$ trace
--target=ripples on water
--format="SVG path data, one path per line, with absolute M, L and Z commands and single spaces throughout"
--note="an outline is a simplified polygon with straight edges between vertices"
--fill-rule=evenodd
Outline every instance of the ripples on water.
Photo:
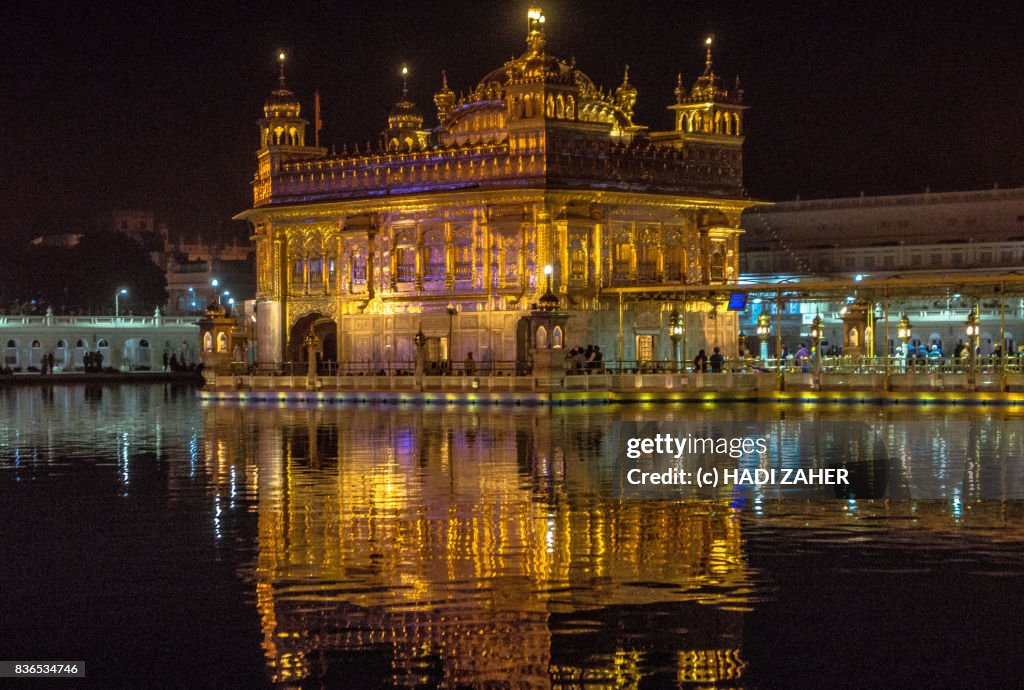
M 814 685 L 951 684 L 1003 680 L 1019 670 L 1022 509 L 1017 500 L 979 500 L 1017 495 L 1021 488 L 1020 416 L 1006 410 L 719 406 L 561 409 L 241 406 L 199 405 L 190 389 L 158 385 L 0 389 L 0 511 L 9 557 L 2 564 L 0 658 L 82 658 L 95 682 L 116 685 L 160 675 L 173 683 L 203 686 L 600 688 L 804 684 Z M 616 421 L 688 421 L 707 419 L 770 423 L 784 439 L 812 438 L 822 420 L 913 421 L 915 432 L 890 443 L 904 450 L 890 474 L 909 494 L 943 475 L 944 500 L 799 500 L 772 492 L 738 497 L 724 490 L 710 499 L 636 500 L 614 498 L 612 427 Z M 810 452 L 795 440 L 785 452 Z

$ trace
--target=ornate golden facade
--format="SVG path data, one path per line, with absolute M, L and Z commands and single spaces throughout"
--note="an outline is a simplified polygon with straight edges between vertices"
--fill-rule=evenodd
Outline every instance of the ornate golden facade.
M 300 343 L 312 325 L 322 338 L 325 359 L 381 363 L 412 360 L 417 329 L 436 341 L 433 357 L 475 352 L 478 361 L 510 360 L 522 355 L 516 341 L 516 324 L 544 290 L 543 266 L 552 265 L 555 290 L 570 311 L 569 342 L 599 344 L 607 359 L 671 358 L 665 320 L 673 305 L 658 303 L 645 310 L 629 309 L 623 340 L 616 287 L 728 284 L 737 280 L 740 212 L 750 205 L 742 185 L 743 106 L 740 85 L 725 90 L 714 70 L 709 41 L 704 72 L 688 93 L 680 76 L 671 105 L 675 128 L 654 133 L 632 120 L 637 93 L 626 74 L 615 91 L 599 88 L 574 64 L 550 55 L 545 45 L 544 18 L 539 9 L 530 9 L 526 52 L 483 77 L 471 92 L 458 98 L 444 78 L 434 98 L 439 123 L 430 130 L 404 87 L 377 145 L 342 149 L 339 155 L 307 144 L 299 99 L 282 82 L 265 103 L 252 209 L 238 216 L 252 223 L 257 250 L 257 331 L 261 364 L 302 359 Z M 690 304 L 686 324 L 693 349 L 718 344 L 727 353 L 735 350 L 735 318 L 708 319 L 706 305 Z

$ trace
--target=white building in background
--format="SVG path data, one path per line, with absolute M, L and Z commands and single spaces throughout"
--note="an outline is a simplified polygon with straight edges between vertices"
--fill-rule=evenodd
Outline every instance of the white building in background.
M 103 357 L 102 366 L 125 371 L 162 370 L 164 355 L 175 356 L 178 362 L 188 365 L 198 363 L 199 331 L 195 318 L 172 318 L 155 315 L 151 317 L 125 316 L 42 316 L 0 315 L 0 344 L 2 348 L 2 367 L 18 372 L 39 371 L 44 355 L 53 354 L 55 363 L 54 372 L 83 370 L 85 354 L 99 352 Z
M 992 190 L 793 201 L 750 208 L 743 213 L 740 261 L 741 282 L 848 280 L 923 276 L 1024 274 L 1024 188 L 996 189 Z M 964 321 L 969 308 L 980 301 L 982 321 L 981 347 L 984 352 L 998 342 L 1003 309 L 986 297 L 963 294 L 938 278 L 928 296 L 890 304 L 896 318 L 905 311 L 913 326 L 913 339 L 925 344 L 939 341 L 948 352 L 964 335 Z M 790 303 L 783 316 L 784 342 L 792 349 L 806 334 L 814 315 L 820 313 L 826 320 L 826 340 L 838 343 L 840 303 Z M 1024 305 L 1019 297 L 1007 298 L 1005 311 L 1008 348 L 1012 349 L 1024 341 Z M 754 334 L 760 306 L 754 303 L 741 321 L 742 331 Z M 892 334 L 889 345 L 894 348 L 899 343 Z

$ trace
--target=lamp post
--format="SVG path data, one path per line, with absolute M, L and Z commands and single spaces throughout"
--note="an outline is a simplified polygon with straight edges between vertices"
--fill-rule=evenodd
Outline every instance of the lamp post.
M 756 331 L 760 341 L 760 357 L 763 363 L 768 359 L 768 342 L 771 334 L 770 321 L 770 314 L 763 312 L 758 317 L 758 323 Z
M 669 318 L 669 332 L 673 345 L 674 368 L 677 373 L 680 368 L 680 354 L 679 343 L 684 331 L 682 315 L 677 309 L 673 309 Z
M 213 290 L 213 299 L 211 301 L 219 305 L 220 301 L 219 288 L 219 280 L 216 278 L 212 278 L 210 284 Z
M 414 379 L 417 390 L 422 390 L 423 386 L 423 378 L 425 366 L 425 358 L 424 349 L 428 339 L 422 331 L 422 326 L 421 324 L 413 338 L 413 341 L 416 348 L 416 353 Z
M 965 331 L 968 338 L 969 355 L 967 383 L 969 387 L 973 387 L 975 383 L 975 376 L 977 344 L 980 334 L 980 329 L 978 308 L 977 306 L 969 312 L 965 325 Z
M 457 309 L 454 304 L 450 303 L 447 306 L 446 311 L 449 317 L 449 327 L 447 349 L 447 361 L 446 365 L 447 371 L 450 374 L 452 370 L 453 335 L 453 320 L 454 316 L 457 312 Z
M 196 310 L 195 294 L 193 286 L 189 286 L 188 289 L 189 294 L 190 312 L 195 312 Z
M 907 344 L 912 335 L 912 325 L 907 315 L 904 312 L 898 324 L 897 331 L 898 338 L 901 342 L 904 362 L 907 362 Z
M 897 329 L 897 335 L 902 344 L 902 352 L 904 365 L 908 364 L 907 351 L 907 344 L 912 335 L 912 325 L 906 313 L 904 313 L 899 321 Z
M 128 295 L 128 290 L 124 288 L 119 288 L 115 293 L 115 318 L 119 318 L 119 299 L 121 295 Z
M 822 320 L 819 314 L 813 320 L 810 331 L 810 335 L 812 342 L 814 362 L 815 389 L 820 389 L 821 367 L 822 360 L 820 350 L 820 343 L 822 336 Z
M 898 324 L 897 334 L 899 339 L 903 345 L 904 349 L 904 355 L 906 352 L 906 345 L 912 334 L 912 326 L 908 317 L 904 312 Z

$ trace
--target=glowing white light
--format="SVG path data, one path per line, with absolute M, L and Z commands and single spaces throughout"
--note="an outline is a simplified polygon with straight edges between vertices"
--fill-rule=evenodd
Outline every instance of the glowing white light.
M 553 271 L 553 266 L 549 264 L 544 266 L 544 274 L 547 275 L 552 275 Z

